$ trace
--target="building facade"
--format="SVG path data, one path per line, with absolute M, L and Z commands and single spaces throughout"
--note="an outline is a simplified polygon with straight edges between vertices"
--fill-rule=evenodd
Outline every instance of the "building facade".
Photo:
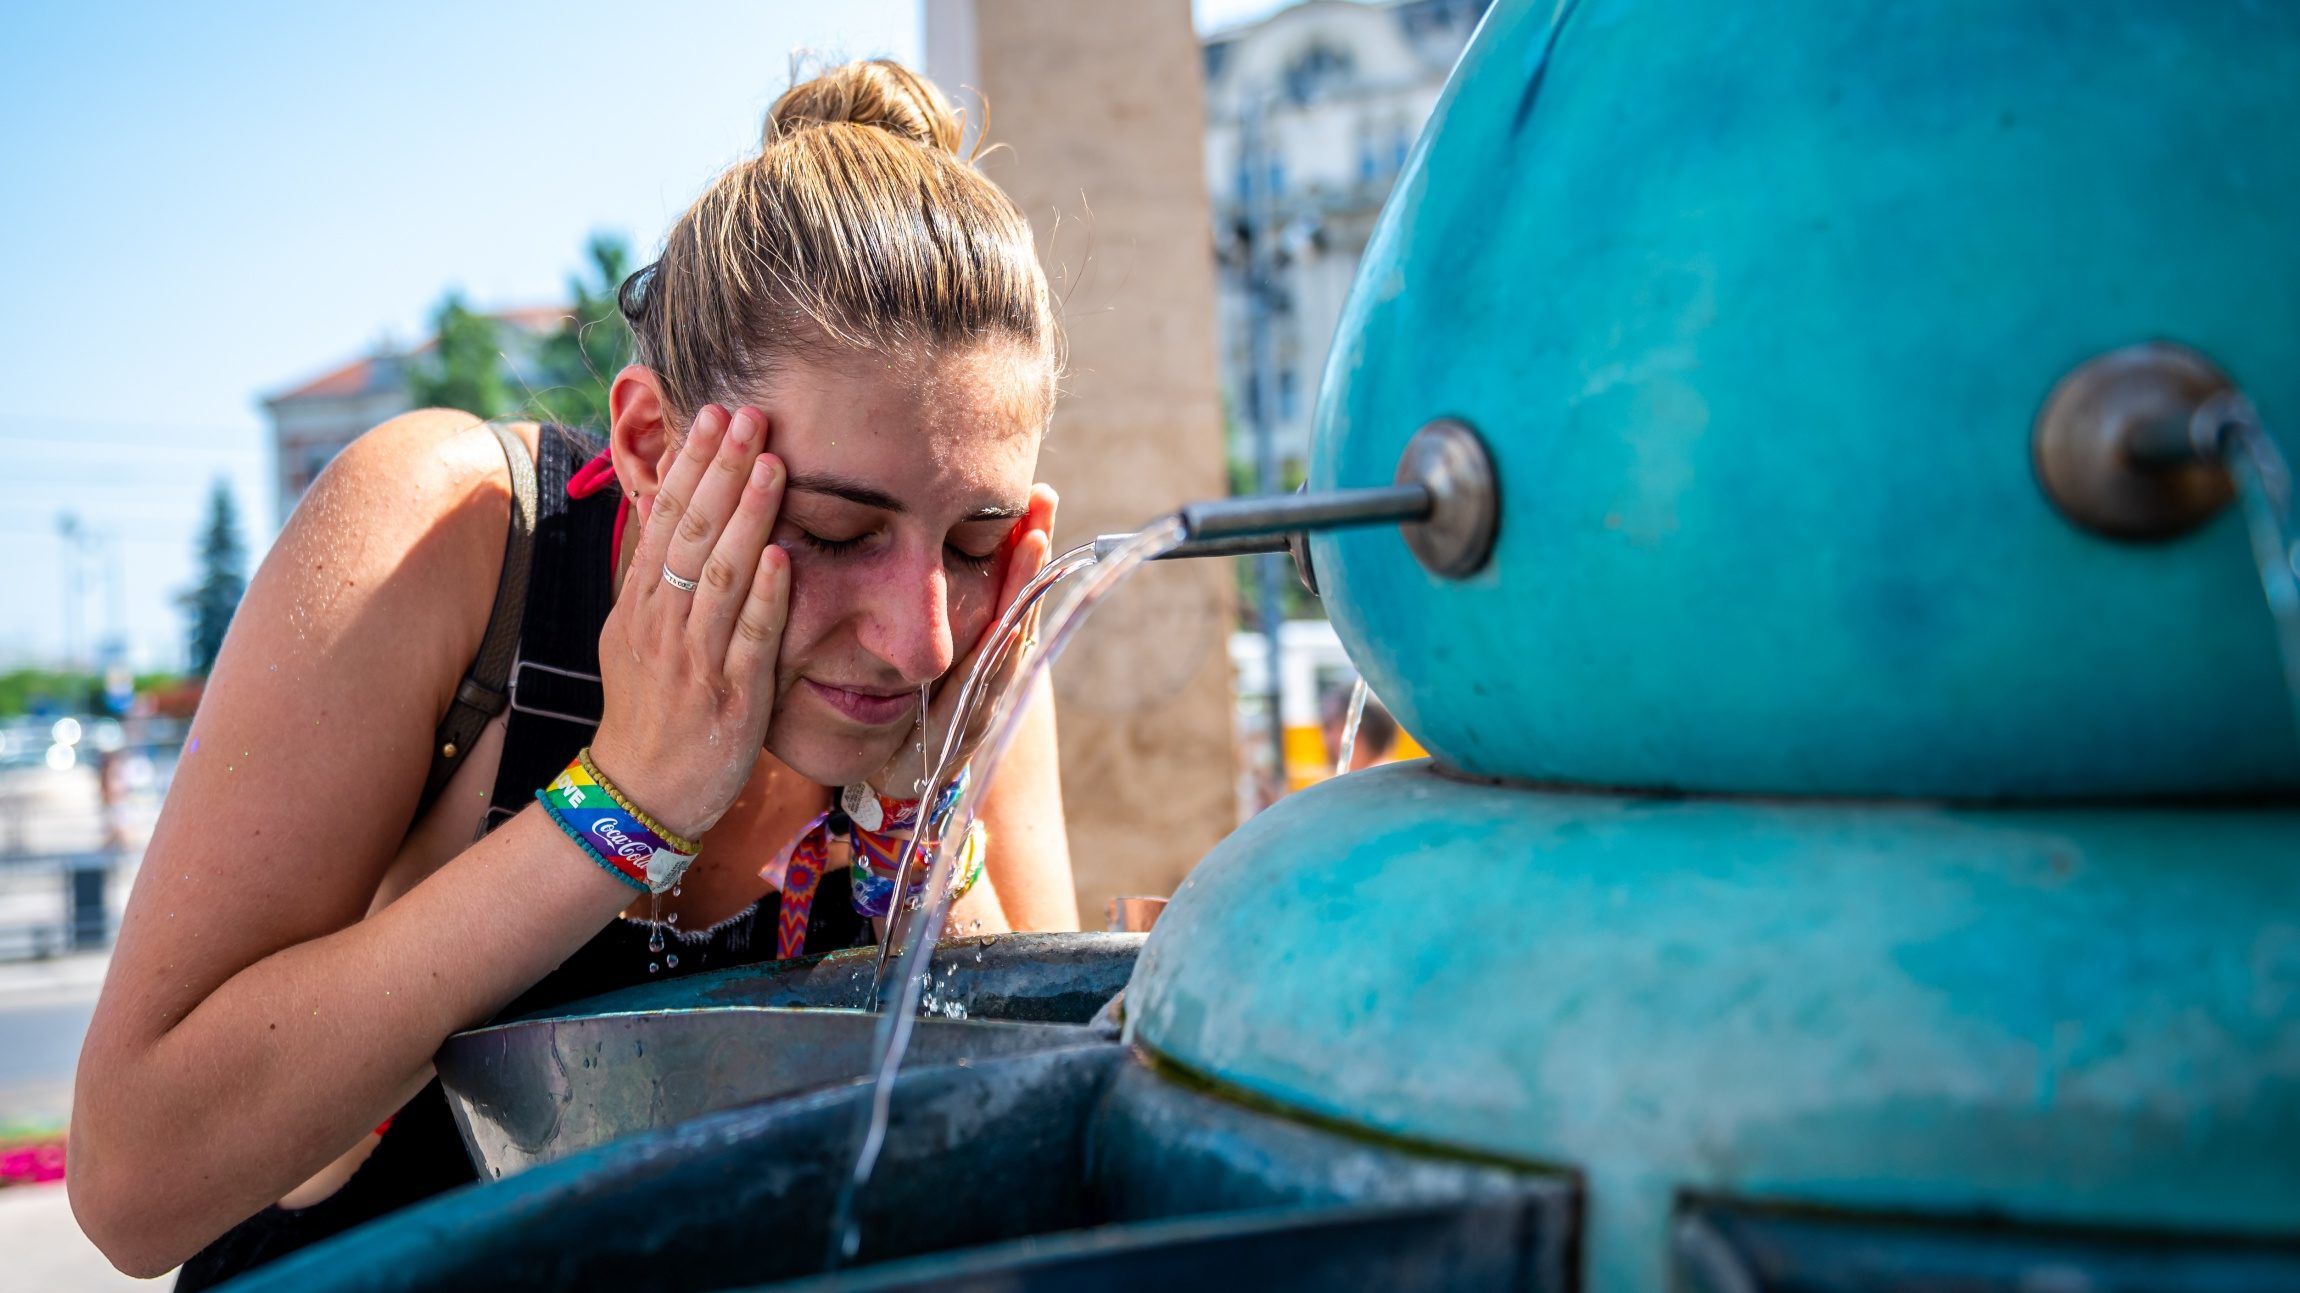
M 412 407 L 408 369 L 432 348 L 430 340 L 411 350 L 383 344 L 367 355 L 337 364 L 318 376 L 264 398 L 261 403 L 271 423 L 275 478 L 275 523 L 282 525 L 308 486 L 337 454 L 360 434 Z M 503 341 L 507 375 L 516 390 L 531 387 L 538 380 L 537 349 L 541 341 L 559 330 L 570 316 L 558 307 L 539 307 L 491 314 Z
M 1252 465 L 1251 429 L 1260 417 L 1270 419 L 1282 470 L 1294 471 L 1307 453 L 1311 407 L 1343 303 L 1378 212 L 1488 0 L 1307 0 L 1252 23 L 1202 37 L 1207 119 L 1205 162 L 1219 272 L 1218 326 L 1221 378 L 1234 462 Z

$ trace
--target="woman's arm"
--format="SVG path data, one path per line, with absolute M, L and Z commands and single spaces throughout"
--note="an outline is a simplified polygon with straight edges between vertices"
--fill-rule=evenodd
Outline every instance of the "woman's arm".
M 350 447 L 315 484 L 252 582 L 213 673 L 128 905 L 117 949 L 82 1053 L 69 1156 L 72 1201 L 85 1229 L 127 1271 L 158 1273 L 324 1165 L 422 1085 L 430 1051 L 459 1020 L 480 1014 L 556 942 L 578 941 L 619 906 L 615 883 L 527 826 L 448 866 L 452 876 L 367 923 L 361 919 L 416 807 L 434 726 L 483 622 L 509 516 L 499 448 L 467 415 L 414 414 L 385 425 Z M 436 894 L 467 885 L 474 910 L 498 911 L 510 883 L 542 894 L 517 952 L 477 964 L 451 947 L 469 913 L 439 913 Z
M 991 908 L 970 910 L 975 896 L 971 893 L 954 908 L 951 928 L 955 934 L 979 919 L 985 929 L 1009 928 L 1021 931 L 1078 930 L 1080 923 L 1066 830 L 1055 735 L 1055 715 L 1051 688 L 1042 679 L 1030 700 L 1023 722 L 987 793 L 981 816 L 989 839 L 984 871 L 991 888 Z
M 322 476 L 264 563 L 237 614 L 140 873 L 80 1063 L 68 1163 L 72 1204 L 84 1229 L 120 1268 L 138 1275 L 159 1274 L 332 1161 L 421 1087 L 443 1038 L 488 1016 L 570 954 L 632 899 L 632 890 L 597 866 L 532 807 L 376 913 L 362 919 L 420 795 L 433 728 L 485 622 L 509 511 L 498 450 L 485 432 L 448 430 L 435 415 L 411 415 L 364 437 Z M 683 555 L 698 569 L 723 530 L 744 576 L 726 593 L 672 606 L 624 591 L 601 642 L 608 710 L 596 747 L 601 763 L 674 825 L 700 833 L 726 804 L 676 803 L 668 787 L 711 784 L 721 770 L 641 761 L 660 750 L 702 750 L 709 726 L 763 731 L 788 575 L 780 556 L 761 556 L 782 476 L 746 486 L 764 431 L 733 447 L 724 415 L 699 419 L 642 540 L 641 570 L 659 567 L 683 512 L 707 519 Z M 741 463 L 714 462 L 722 438 Z

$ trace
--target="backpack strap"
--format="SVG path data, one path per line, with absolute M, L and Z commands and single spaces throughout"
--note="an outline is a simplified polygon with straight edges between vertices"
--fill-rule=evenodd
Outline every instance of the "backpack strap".
M 516 657 L 508 686 L 509 710 L 503 749 L 483 831 L 490 830 L 534 802 L 534 793 L 552 780 L 590 740 L 604 708 L 598 657 L 599 634 L 614 603 L 614 530 L 622 496 L 613 486 L 573 499 L 567 487 L 581 466 L 604 448 L 604 440 L 571 428 L 546 424 L 539 439 L 537 524 Z
M 502 425 L 488 423 L 508 462 L 512 493 L 512 505 L 499 580 L 483 640 L 435 733 L 431 764 L 419 802 L 418 817 L 429 811 L 488 723 L 507 707 L 509 683 L 524 614 L 537 513 L 537 470 L 518 434 Z

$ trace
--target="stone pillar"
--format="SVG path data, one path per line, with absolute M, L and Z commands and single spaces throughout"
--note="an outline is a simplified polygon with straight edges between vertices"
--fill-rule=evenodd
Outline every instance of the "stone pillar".
M 925 0 L 927 71 L 1001 147 L 981 164 L 1029 216 L 1069 334 L 1069 373 L 1040 469 L 1061 494 L 1056 550 L 1104 533 L 1133 529 L 1183 502 L 1227 492 L 1214 333 L 1215 294 L 1202 154 L 1205 125 L 1200 53 L 1186 0 L 1074 3 L 1070 0 Z M 1099 929 L 1107 899 L 1118 894 L 1167 894 L 1237 819 L 1228 633 L 1232 620 L 1232 572 L 1223 560 L 1157 564 L 1142 571 L 1101 606 L 1055 670 L 1064 793 L 1083 921 Z

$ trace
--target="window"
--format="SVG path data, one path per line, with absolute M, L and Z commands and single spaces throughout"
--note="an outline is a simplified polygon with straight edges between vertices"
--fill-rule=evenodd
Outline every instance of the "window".
M 1287 95 L 1296 104 L 1305 104 L 1349 80 L 1354 72 L 1354 55 L 1349 51 L 1319 41 L 1302 50 L 1288 63 L 1283 75 Z

